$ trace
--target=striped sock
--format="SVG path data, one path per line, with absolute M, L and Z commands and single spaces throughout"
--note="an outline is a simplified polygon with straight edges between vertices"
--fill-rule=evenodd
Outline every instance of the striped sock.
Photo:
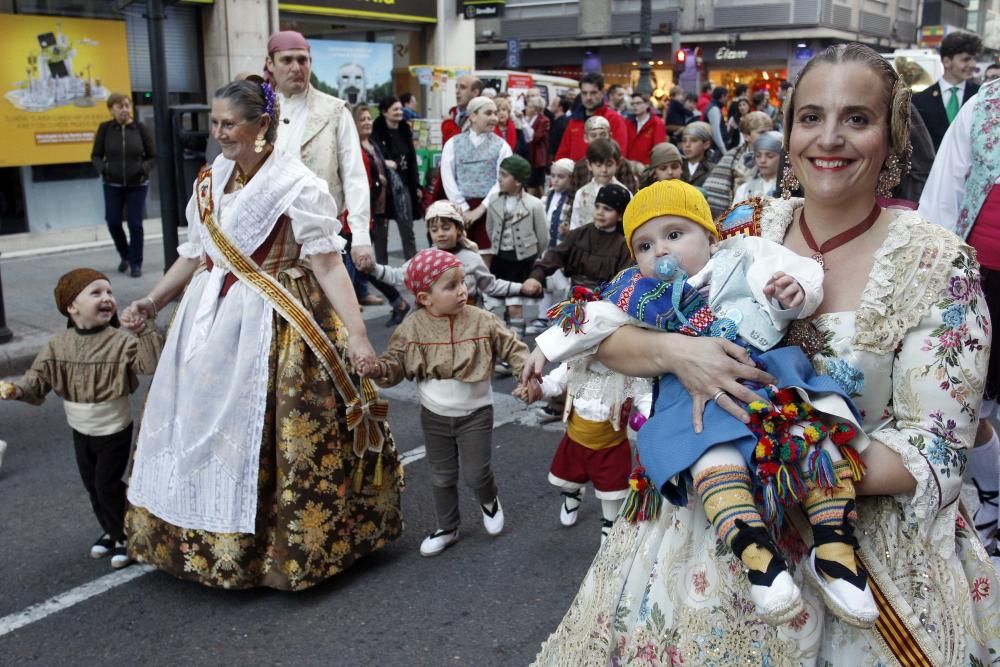
M 695 490 L 704 505 L 707 515 L 719 537 L 731 547 L 738 530 L 736 521 L 740 520 L 750 527 L 767 529 L 753 499 L 750 472 L 742 466 L 724 465 L 706 469 L 695 477 L 694 484 Z M 773 557 L 771 553 L 755 544 L 749 544 L 738 557 L 752 570 L 766 572 Z
M 845 460 L 835 462 L 834 468 L 838 481 L 836 488 L 826 489 L 810 484 L 802 505 L 812 526 L 824 526 L 833 529 L 835 535 L 845 536 L 843 528 L 846 522 L 852 529 L 857 519 L 857 513 L 853 508 L 856 495 L 849 462 Z M 820 536 L 816 534 L 816 558 L 836 562 L 857 575 L 858 569 L 854 548 L 851 544 L 835 541 L 824 542 Z M 835 578 L 821 572 L 827 580 L 831 581 Z M 851 509 L 844 514 L 850 504 Z

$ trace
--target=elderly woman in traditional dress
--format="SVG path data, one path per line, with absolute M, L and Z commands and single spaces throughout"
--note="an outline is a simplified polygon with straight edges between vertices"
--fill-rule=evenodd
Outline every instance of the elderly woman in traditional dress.
M 497 107 L 493 100 L 480 96 L 472 99 L 467 105 L 468 127 L 460 134 L 449 140 L 443 147 L 440 168 L 441 178 L 447 198 L 459 206 L 468 229 L 468 237 L 478 245 L 481 251 L 488 250 L 491 246 L 489 235 L 486 229 L 486 207 L 499 190 L 498 182 L 499 164 L 512 154 L 511 147 L 493 131 L 497 124 Z M 488 264 L 493 255 L 486 254 L 483 259 Z
M 264 586 L 286 590 L 305 589 L 348 567 L 359 557 L 382 547 L 400 534 L 398 457 L 385 420 L 386 411 L 370 383 L 357 375 L 375 359 L 342 258 L 336 207 L 325 183 L 296 158 L 274 147 L 277 117 L 273 90 L 258 77 L 233 82 L 216 92 L 211 114 L 213 133 L 223 152 L 199 177 L 187 209 L 189 238 L 178 250 L 180 257 L 150 293 L 126 309 L 125 320 L 154 315 L 182 293 L 148 396 L 131 475 L 126 531 L 132 557 L 179 577 L 229 589 Z
M 898 184 L 908 156 L 909 91 L 889 64 L 869 47 L 846 43 L 829 48 L 804 67 L 787 108 L 784 138 L 792 167 L 783 180 L 786 192 L 801 184 L 806 197 L 745 204 L 729 214 L 751 231 L 824 263 L 824 299 L 812 320 L 795 323 L 794 340 L 805 348 L 817 370 L 833 377 L 853 396 L 871 443 L 864 453 L 867 474 L 858 486 L 857 531 L 844 531 L 845 548 L 856 548 L 880 608 L 875 627 L 856 628 L 827 612 L 815 589 L 804 587 L 802 560 L 794 578 L 803 586 L 804 610 L 789 623 L 774 628 L 757 619 L 740 562 L 717 538 L 697 497 L 683 507 L 664 505 L 657 519 L 633 524 L 619 520 L 589 572 L 571 608 L 538 657 L 538 665 L 987 665 L 1000 653 L 1000 579 L 958 502 L 966 454 L 975 433 L 990 344 L 990 326 L 974 254 L 960 239 L 912 213 L 878 207 L 875 196 Z M 625 327 L 614 334 L 600 347 L 599 359 L 616 371 L 645 377 L 674 373 L 693 396 L 695 429 L 700 430 L 702 407 L 709 401 L 746 420 L 743 405 L 756 397 L 742 382 L 772 380 L 740 347 L 720 338 L 696 338 Z M 807 546 L 792 532 L 781 536 L 786 555 L 804 556 Z

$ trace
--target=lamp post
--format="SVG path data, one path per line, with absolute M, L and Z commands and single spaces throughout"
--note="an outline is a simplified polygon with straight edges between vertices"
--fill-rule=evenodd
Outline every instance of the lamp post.
M 651 33 L 651 0 L 641 0 L 639 19 L 640 23 L 640 38 L 638 55 L 639 65 L 639 76 L 635 93 L 648 96 L 653 93 L 650 63 L 653 57 Z
M 3 298 L 2 281 L 0 281 L 0 344 L 9 342 L 13 337 L 13 333 L 6 325 Z

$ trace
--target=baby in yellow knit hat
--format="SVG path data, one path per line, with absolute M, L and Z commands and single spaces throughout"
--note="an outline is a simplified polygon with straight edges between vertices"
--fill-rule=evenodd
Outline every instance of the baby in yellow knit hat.
M 867 444 L 849 391 L 828 375 L 817 375 L 799 347 L 777 347 L 791 321 L 812 315 L 822 300 L 823 269 L 815 260 L 800 256 L 775 242 L 740 233 L 759 202 L 740 207 L 720 221 L 727 239 L 713 221 L 706 200 L 696 188 L 677 179 L 653 184 L 637 193 L 627 208 L 623 220 L 626 238 L 637 266 L 625 270 L 600 290 L 600 301 L 564 305 L 562 321 L 538 337 L 522 379 L 525 383 L 548 361 L 561 361 L 594 352 L 601 341 L 622 325 L 631 324 L 692 335 L 722 337 L 746 347 L 756 361 L 778 379 L 775 387 L 752 387 L 762 399 L 747 406 L 751 421 L 747 425 L 716 405 L 722 391 L 704 409 L 705 430 L 693 430 L 691 396 L 673 374 L 659 378 L 653 415 L 639 430 L 637 448 L 642 467 L 633 472 L 633 490 L 650 489 L 626 502 L 623 514 L 631 519 L 655 516 L 655 489 L 676 505 L 688 505 L 688 486 L 695 491 L 720 538 L 744 564 L 750 581 L 750 596 L 760 617 L 773 625 L 787 622 L 803 611 L 801 593 L 771 537 L 782 525 L 785 507 L 801 504 L 812 527 L 815 546 L 804 568 L 833 612 L 852 625 L 872 626 L 878 614 L 864 571 L 859 568 L 854 554 L 855 492 L 853 482 L 864 472 L 857 452 Z

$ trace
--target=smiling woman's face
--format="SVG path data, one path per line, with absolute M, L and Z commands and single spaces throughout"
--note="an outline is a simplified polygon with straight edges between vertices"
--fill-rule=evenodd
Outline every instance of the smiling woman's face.
M 831 201 L 851 201 L 857 198 L 874 199 L 879 173 L 889 152 L 888 111 L 885 99 L 885 84 L 876 72 L 859 63 L 824 64 L 809 70 L 796 86 L 788 153 L 795 174 L 801 183 L 808 199 Z
M 211 117 L 212 132 L 226 158 L 239 161 L 254 152 L 254 143 L 263 126 L 263 118 L 254 123 L 244 119 L 236 107 L 224 99 L 215 99 L 212 106 Z

